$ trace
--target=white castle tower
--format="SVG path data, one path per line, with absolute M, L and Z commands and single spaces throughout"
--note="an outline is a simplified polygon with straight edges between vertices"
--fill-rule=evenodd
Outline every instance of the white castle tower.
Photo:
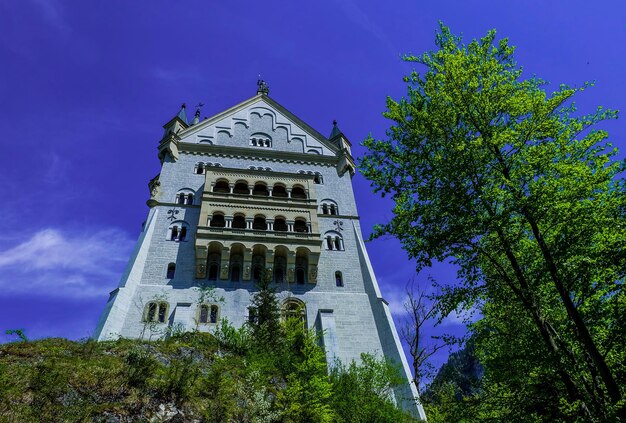
M 400 365 L 408 383 L 395 392 L 396 401 L 415 416 L 425 419 L 423 409 L 415 400 L 418 395 L 387 304 L 380 292 L 362 237 L 351 181 L 355 168 L 349 142 L 335 124 L 328 139 L 269 97 L 268 85 L 259 80 L 257 95 L 200 122 L 200 111 L 189 124 L 183 106 L 178 114 L 164 126 L 165 132 L 158 148 L 162 169 L 150 182 L 149 213 L 132 256 L 117 288 L 111 294 L 93 336 L 100 341 L 120 337 L 154 339 L 173 329 L 209 331 L 224 317 L 238 327 L 246 322 L 256 279 L 264 267 L 271 273 L 285 312 L 300 310 L 308 327 L 320 330 L 328 361 L 358 362 L 363 352 L 387 356 Z M 201 295 L 200 286 L 215 287 L 212 298 Z

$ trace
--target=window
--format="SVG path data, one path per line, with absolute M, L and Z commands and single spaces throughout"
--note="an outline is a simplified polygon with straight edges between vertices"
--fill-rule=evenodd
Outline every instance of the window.
M 233 193 L 238 194 L 242 194 L 246 195 L 250 193 L 248 186 L 248 184 L 244 182 L 237 182 L 234 187 Z
M 340 271 L 336 271 L 335 274 L 336 287 L 342 287 L 344 286 L 343 281 L 342 274 Z
M 269 192 L 264 184 L 260 183 L 256 183 L 253 190 L 253 195 L 258 196 L 269 196 Z
M 146 310 L 144 316 L 144 322 L 150 322 L 163 323 L 166 321 L 168 305 L 166 302 L 161 302 L 151 301 L 146 306 Z
M 169 263 L 167 267 L 167 271 L 166 276 L 167 279 L 171 279 L 174 278 L 175 274 L 176 264 L 174 263 Z
M 339 214 L 337 205 L 334 201 L 329 199 L 322 200 L 321 207 L 322 214 L 327 215 L 337 215 Z
M 199 323 L 207 323 L 214 324 L 218 322 L 218 317 L 219 309 L 217 305 L 212 305 L 210 306 L 204 304 L 200 306 L 199 317 Z
M 246 223 L 245 216 L 240 214 L 234 216 L 232 223 L 232 228 L 237 229 L 246 229 Z
M 281 185 L 274 185 L 272 193 L 273 198 L 274 197 L 279 197 L 284 198 L 288 197 L 288 195 L 285 187 Z
M 306 199 L 307 197 L 305 190 L 302 187 L 298 186 L 294 186 L 292 190 L 291 198 L 298 199 Z
M 189 193 L 186 197 L 185 204 L 190 205 L 194 204 L 193 203 L 193 194 Z
M 280 217 L 275 218 L 275 219 L 273 227 L 274 231 L 287 231 L 288 227 L 285 219 L 281 217 Z
M 308 229 L 306 221 L 302 219 L 296 219 L 294 223 L 294 230 L 295 232 L 306 233 L 308 232 Z
M 328 231 L 324 236 L 326 248 L 328 250 L 344 251 L 344 245 L 342 236 L 338 232 L 332 231 Z
M 181 221 L 174 221 L 168 229 L 167 239 L 173 241 L 185 241 L 187 237 L 188 227 L 187 222 Z
M 203 163 L 199 163 L 196 165 L 195 172 L 197 174 L 204 174 L 205 172 L 205 167 Z
M 321 175 L 322 174 L 316 173 L 313 180 L 315 184 L 323 184 L 323 179 Z
M 225 219 L 223 214 L 214 213 L 212 217 L 211 216 L 210 225 L 211 227 L 215 227 L 224 228 L 225 226 Z
M 264 216 L 257 216 L 254 218 L 253 225 L 253 229 L 256 230 L 266 230 L 267 228 L 266 220 Z
M 216 193 L 229 193 L 230 191 L 228 181 L 224 180 L 220 180 L 215 183 L 215 184 L 213 188 L 213 192 Z
M 179 204 L 184 204 L 185 202 L 185 194 L 183 193 L 179 193 L 178 195 L 177 193 L 176 203 Z
M 306 307 L 304 303 L 300 300 L 296 298 L 292 297 L 285 300 L 282 307 L 281 314 L 283 319 L 296 319 L 300 320 L 306 329 Z

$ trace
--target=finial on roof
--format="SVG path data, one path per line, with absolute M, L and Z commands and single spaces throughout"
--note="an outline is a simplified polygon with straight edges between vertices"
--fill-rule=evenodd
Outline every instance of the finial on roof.
M 257 82 L 257 86 L 258 86 L 257 90 L 257 94 L 269 95 L 269 85 L 263 80 L 259 78 Z
M 196 105 L 196 109 L 194 118 L 191 123 L 192 126 L 198 123 L 199 123 L 200 119 L 201 111 L 200 112 L 201 106 L 202 108 L 204 104 L 202 103 L 198 103 L 200 104 Z
M 189 123 L 187 119 L 185 109 L 186 109 L 186 105 L 184 102 L 181 106 L 181 108 L 177 115 L 177 117 L 181 119 L 184 123 L 188 125 Z

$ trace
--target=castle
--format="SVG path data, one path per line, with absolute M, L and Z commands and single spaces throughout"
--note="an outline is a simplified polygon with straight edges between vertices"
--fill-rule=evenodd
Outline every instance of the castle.
M 178 114 L 164 126 L 165 132 L 157 149 L 162 171 L 149 182 L 150 195 L 148 216 L 118 288 L 112 291 L 94 334 L 95 339 L 104 340 L 119 337 L 154 339 L 167 333 L 168 328 L 209 331 L 224 317 L 238 327 L 250 319 L 248 307 L 256 287 L 254 282 L 265 268 L 271 274 L 285 313 L 299 313 L 307 327 L 319 329 L 328 361 L 359 361 L 362 352 L 382 354 L 400 365 L 408 382 L 394 393 L 397 402 L 416 417 L 425 418 L 422 408 L 416 400 L 418 395 L 387 304 L 380 292 L 362 237 L 351 181 L 355 168 L 350 143 L 335 123 L 328 139 L 270 98 L 267 84 L 259 80 L 257 95 L 201 122 L 199 109 L 192 121 L 188 123 L 184 104 Z M 213 295 L 206 298 L 198 286 L 215 287 Z

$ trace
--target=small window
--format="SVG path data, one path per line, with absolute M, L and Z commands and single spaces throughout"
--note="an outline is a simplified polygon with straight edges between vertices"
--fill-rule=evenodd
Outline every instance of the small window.
M 209 323 L 213 324 L 217 323 L 218 317 L 218 313 L 219 311 L 218 306 L 214 305 L 209 306 L 204 304 L 200 306 L 199 317 L 199 323 Z
M 330 212 L 330 215 L 337 215 L 337 209 L 335 205 L 333 204 L 331 204 L 329 208 Z
M 323 182 L 322 176 L 319 174 L 315 174 L 314 178 L 313 180 L 315 184 L 322 184 Z
M 185 202 L 185 194 L 183 193 L 179 193 L 177 196 L 176 203 L 179 204 L 184 204 Z
M 334 242 L 336 251 L 337 250 L 341 250 L 341 242 L 339 237 L 335 237 Z
M 167 274 L 166 278 L 169 279 L 170 279 L 174 278 L 175 274 L 176 264 L 174 263 L 169 263 L 167 267 Z
M 253 194 L 255 196 L 269 196 L 269 192 L 264 184 L 258 183 L 254 185 Z
M 187 228 L 184 226 L 183 226 L 180 231 L 179 237 L 179 241 L 185 241 L 187 233 Z
M 203 163 L 198 163 L 196 166 L 196 174 L 204 174 L 205 170 L 205 167 Z
M 167 239 L 174 241 L 185 241 L 186 239 L 188 228 L 188 224 L 183 221 L 177 221 L 172 223 L 172 224 L 168 229 Z
M 344 286 L 343 281 L 342 274 L 340 271 L 336 271 L 338 272 L 335 272 L 335 276 L 336 286 L 338 287 L 342 287 Z
M 185 201 L 185 204 L 190 205 L 194 204 L 193 203 L 193 194 L 187 194 Z
M 329 214 L 329 212 L 328 205 L 326 204 L 322 204 L 322 213 L 325 215 Z
M 146 307 L 146 313 L 143 321 L 150 322 L 154 322 L 163 323 L 166 321 L 167 315 L 168 304 L 165 302 L 156 303 L 158 302 L 149 302 Z
M 173 226 L 171 229 L 171 235 L 170 239 L 174 241 L 178 240 L 179 233 L 179 229 L 178 226 Z

